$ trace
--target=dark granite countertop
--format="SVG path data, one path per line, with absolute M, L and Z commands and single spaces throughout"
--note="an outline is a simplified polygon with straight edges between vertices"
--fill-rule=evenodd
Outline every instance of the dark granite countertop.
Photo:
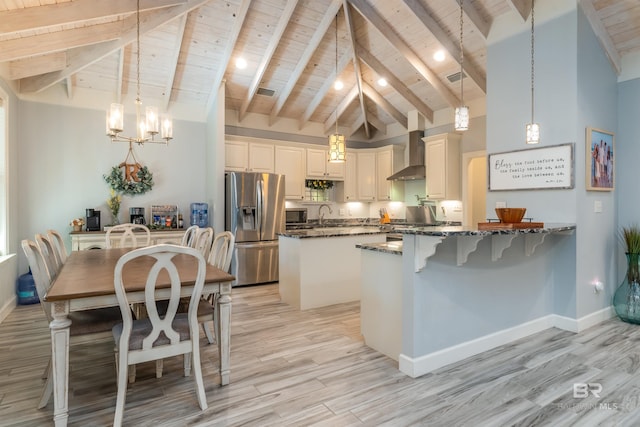
M 391 242 L 379 243 L 357 244 L 356 247 L 365 250 L 369 250 L 383 253 L 387 253 L 397 255 L 402 255 L 403 243 L 402 241 L 393 241 Z
M 376 225 L 360 225 L 358 226 L 338 226 L 330 227 L 326 226 L 317 228 L 307 229 L 287 230 L 283 233 L 279 233 L 279 236 L 294 238 L 311 238 L 334 237 L 386 233 L 390 230 L 384 230 Z
M 516 234 L 542 234 L 574 230 L 577 225 L 568 223 L 548 223 L 542 228 L 506 229 L 484 230 L 478 230 L 477 227 L 457 226 L 404 227 L 394 229 L 395 233 L 435 236 L 475 236 L 494 235 L 499 234 L 503 235 Z

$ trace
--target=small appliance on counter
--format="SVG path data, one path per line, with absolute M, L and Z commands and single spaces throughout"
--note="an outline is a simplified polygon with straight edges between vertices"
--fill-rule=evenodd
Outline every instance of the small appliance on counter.
M 129 209 L 130 213 L 130 222 L 133 224 L 137 224 L 146 225 L 145 216 L 145 209 L 142 207 L 132 207 Z
M 86 231 L 101 231 L 100 211 L 93 209 L 86 209 Z
M 285 208 L 285 220 L 286 226 L 303 225 L 307 224 L 307 217 L 308 213 L 307 208 Z

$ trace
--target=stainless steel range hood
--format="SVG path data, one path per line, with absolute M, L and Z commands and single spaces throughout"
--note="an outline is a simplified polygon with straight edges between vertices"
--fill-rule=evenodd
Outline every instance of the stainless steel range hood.
M 403 181 L 408 180 L 425 179 L 425 152 L 424 143 L 422 139 L 425 133 L 421 130 L 415 130 L 410 132 L 409 133 L 409 166 L 395 173 L 387 178 L 387 180 L 398 180 Z

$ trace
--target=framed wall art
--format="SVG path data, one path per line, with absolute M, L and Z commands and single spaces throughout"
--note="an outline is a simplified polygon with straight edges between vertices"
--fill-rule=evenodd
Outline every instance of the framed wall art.
M 488 155 L 489 191 L 510 190 L 553 189 L 569 189 L 574 187 L 573 177 L 574 143 L 567 143 L 559 145 L 539 147 L 499 153 L 493 153 Z
M 614 143 L 614 134 L 610 132 L 594 128 L 586 127 L 586 190 L 593 191 L 612 191 L 614 188 L 614 156 L 615 152 Z

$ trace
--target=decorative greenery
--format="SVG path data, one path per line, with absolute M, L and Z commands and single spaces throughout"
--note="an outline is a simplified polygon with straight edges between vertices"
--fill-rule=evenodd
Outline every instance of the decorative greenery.
M 332 188 L 334 184 L 333 181 L 329 180 L 322 180 L 308 179 L 306 180 L 305 181 L 305 187 L 308 188 L 316 190 L 326 190 Z
M 626 253 L 640 254 L 640 227 L 635 224 L 628 227 L 623 227 L 621 231 L 621 237 L 625 246 Z
M 146 166 L 140 168 L 137 172 L 138 181 L 128 181 L 124 179 L 123 174 L 119 166 L 113 166 L 109 175 L 103 175 L 104 180 L 108 183 L 113 191 L 128 195 L 136 195 L 143 194 L 151 190 L 154 184 L 153 180 L 153 176 Z
M 122 197 L 118 194 L 112 189 L 110 193 L 110 197 L 107 200 L 107 205 L 112 214 L 113 220 L 113 224 L 118 224 L 119 222 L 118 216 L 121 204 Z
M 73 227 L 80 226 L 78 227 L 82 227 L 85 223 L 84 219 L 82 218 L 76 218 L 71 221 L 69 225 Z

